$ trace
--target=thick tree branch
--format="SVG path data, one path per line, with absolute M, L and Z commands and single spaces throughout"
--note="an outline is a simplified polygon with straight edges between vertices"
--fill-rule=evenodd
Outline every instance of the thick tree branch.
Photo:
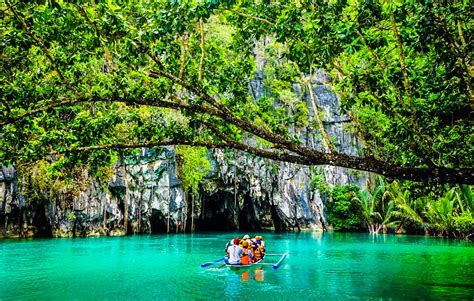
M 219 112 L 213 107 L 190 105 L 177 101 L 173 102 L 162 100 L 135 98 L 131 99 L 127 98 L 111 97 L 112 98 L 102 97 L 82 97 L 84 98 L 68 99 L 64 99 L 58 102 L 51 103 L 16 116 L 7 118 L 5 121 L 0 121 L 0 126 L 10 124 L 25 118 L 26 117 L 58 107 L 65 106 L 69 106 L 84 102 L 95 102 L 99 101 L 108 102 L 122 102 L 131 105 L 145 105 L 166 108 L 187 110 L 193 112 L 204 113 L 215 116 L 219 116 Z
M 465 47 L 467 44 L 463 33 L 461 21 L 459 19 L 456 21 L 458 32 L 459 37 L 463 46 Z
M 220 104 L 218 116 L 223 119 L 257 136 L 275 144 L 287 146 L 286 147 L 290 150 L 302 155 L 303 154 L 310 155 L 312 150 L 312 149 L 300 146 L 291 141 L 285 139 L 265 129 L 256 126 L 250 122 L 237 117 L 226 107 Z M 163 76 L 171 80 L 187 89 L 208 102 L 208 103 L 218 105 L 218 102 L 211 96 L 200 89 L 185 81 L 176 77 L 168 72 L 161 70 L 156 71 L 150 71 L 149 76 L 157 78 Z
M 100 145 L 78 147 L 61 152 L 56 152 L 52 154 L 64 153 L 85 152 L 107 149 L 130 149 L 146 147 L 174 146 L 179 145 L 197 146 L 204 147 L 211 149 L 234 149 L 243 151 L 264 158 L 280 161 L 300 164 L 305 165 L 311 165 L 310 160 L 301 156 L 293 155 L 284 152 L 278 153 L 275 151 L 269 151 L 243 144 L 229 141 L 224 143 L 204 141 L 180 140 L 169 140 L 165 141 L 160 141 L 137 143 L 108 144 Z
M 56 107 L 72 105 L 83 102 L 88 101 L 83 98 L 73 99 L 68 99 L 70 98 L 66 99 L 65 99 L 58 102 L 51 103 L 47 105 L 34 109 L 13 117 L 9 116 L 8 115 L 6 120 L 0 120 L 0 127 L 10 124 L 23 119 L 29 116 L 31 116 L 41 112 L 44 112 Z
M 169 140 L 167 141 L 149 142 L 125 144 L 110 144 L 80 147 L 68 150 L 62 153 L 93 151 L 105 149 L 119 149 L 149 147 L 168 146 L 177 145 L 201 146 L 211 149 L 215 148 L 222 149 L 234 149 L 243 151 L 254 155 L 272 160 L 307 165 L 327 165 L 336 166 L 360 170 L 376 173 L 391 178 L 395 178 L 416 181 L 429 181 L 435 183 L 457 183 L 474 184 L 474 168 L 444 168 L 440 167 L 432 168 L 419 168 L 401 167 L 369 157 L 361 158 L 338 153 L 326 153 L 318 152 L 320 157 L 304 157 L 283 152 L 272 151 L 264 150 L 240 143 L 230 142 L 220 143 L 204 141 L 178 140 Z
M 180 145 L 202 146 L 210 148 L 220 148 L 224 149 L 229 148 L 235 149 L 250 153 L 261 157 L 279 161 L 294 163 L 305 165 L 326 165 L 337 166 L 377 173 L 388 177 L 418 181 L 431 181 L 439 183 L 459 183 L 474 184 L 474 169 L 470 168 L 416 168 L 402 167 L 386 162 L 369 157 L 363 158 L 351 156 L 339 153 L 325 153 L 316 151 L 312 149 L 308 149 L 307 156 L 297 155 L 279 151 L 264 150 L 247 145 L 243 143 L 232 141 L 227 138 L 225 143 L 219 143 L 196 141 L 186 141 L 174 140 L 155 142 L 149 142 L 130 144 L 111 144 L 81 147 L 69 150 L 68 152 L 85 151 L 90 151 L 104 149 L 114 149 L 148 147 L 174 145 Z M 154 101 L 154 103 L 144 100 L 136 99 L 132 100 L 122 99 L 115 100 L 131 104 L 153 105 L 177 109 L 179 108 L 186 109 L 197 112 L 205 112 L 206 109 L 214 110 L 214 108 L 209 108 L 205 109 L 198 106 L 191 106 L 186 104 L 163 101 Z M 70 104 L 86 100 L 82 99 L 76 99 L 74 100 L 64 100 Z

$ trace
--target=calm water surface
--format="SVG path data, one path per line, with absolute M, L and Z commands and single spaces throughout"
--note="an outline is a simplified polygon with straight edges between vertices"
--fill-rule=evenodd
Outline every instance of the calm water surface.
M 109 238 L 28 240 L 0 240 L 0 300 L 28 299 L 33 300 L 116 300 L 124 299 L 147 300 L 231 299 L 246 300 L 289 300 L 390 299 L 394 300 L 421 299 L 463 299 L 472 300 L 474 296 L 474 248 L 472 243 L 427 237 L 357 234 L 331 234 L 311 233 L 265 234 L 268 254 L 289 251 L 289 256 L 278 270 L 273 271 L 271 266 L 266 266 L 261 269 L 252 268 L 247 272 L 230 270 L 219 265 L 204 269 L 199 264 L 222 257 L 225 243 L 237 234 L 231 233 L 207 233 L 190 235 L 158 235 Z M 267 263 L 277 259 L 266 257 Z

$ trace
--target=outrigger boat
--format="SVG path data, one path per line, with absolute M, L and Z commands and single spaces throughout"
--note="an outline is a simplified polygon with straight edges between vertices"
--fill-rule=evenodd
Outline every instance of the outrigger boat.
M 278 269 L 282 263 L 286 258 L 288 254 L 286 253 L 282 253 L 284 254 L 266 254 L 265 257 L 258 261 L 247 265 L 237 264 L 230 264 L 224 263 L 220 266 L 218 267 L 220 268 L 224 266 L 234 269 L 246 268 L 265 265 L 272 265 L 274 270 Z M 268 256 L 280 256 L 279 260 L 275 263 L 271 263 L 261 262 Z M 217 264 L 221 262 L 225 261 L 225 257 L 209 262 L 207 262 L 203 264 L 201 264 L 201 267 L 207 267 L 211 265 Z
M 241 264 L 225 264 L 226 267 L 230 267 L 232 269 L 238 269 L 236 270 L 243 268 L 248 268 L 256 266 L 262 265 L 263 263 L 264 258 L 261 259 L 255 262 L 248 264 L 245 265 Z

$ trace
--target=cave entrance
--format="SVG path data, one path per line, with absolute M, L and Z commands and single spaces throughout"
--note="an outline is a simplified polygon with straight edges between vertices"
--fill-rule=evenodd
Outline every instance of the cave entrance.
M 166 233 L 167 231 L 167 219 L 166 217 L 160 210 L 152 209 L 151 218 L 150 216 L 151 233 Z M 171 219 L 170 222 L 171 224 Z

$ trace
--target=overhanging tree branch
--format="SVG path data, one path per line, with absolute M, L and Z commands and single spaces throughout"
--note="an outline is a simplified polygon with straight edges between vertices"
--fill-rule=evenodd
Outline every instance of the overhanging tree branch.
M 227 107 L 220 105 L 219 109 L 217 109 L 219 117 L 241 128 L 272 143 L 285 146 L 290 150 L 302 155 L 311 155 L 312 149 L 300 146 L 293 142 L 285 139 L 265 129 L 256 126 L 250 122 L 235 116 Z M 156 71 L 149 71 L 149 76 L 157 78 L 163 76 L 171 80 L 187 89 L 211 104 L 218 105 L 217 101 L 211 96 L 200 89 L 185 81 L 176 77 L 168 72 L 161 70 Z
M 386 162 L 369 157 L 362 158 L 338 153 L 326 153 L 318 152 L 320 157 L 305 157 L 284 152 L 264 150 L 247 145 L 230 141 L 224 143 L 204 141 L 180 140 L 168 140 L 163 141 L 123 144 L 110 144 L 79 147 L 62 152 L 63 153 L 83 152 L 100 150 L 105 149 L 119 149 L 166 146 L 177 145 L 202 146 L 210 149 L 216 148 L 221 149 L 234 149 L 243 151 L 264 158 L 285 162 L 307 165 L 327 165 L 336 166 L 372 172 L 391 178 L 395 178 L 416 181 L 429 181 L 435 183 L 457 183 L 474 184 L 474 168 L 445 168 L 441 167 L 429 168 L 422 168 L 402 167 Z
M 264 158 L 280 161 L 300 164 L 305 165 L 312 165 L 309 159 L 296 155 L 289 154 L 285 152 L 278 153 L 275 151 L 270 151 L 261 149 L 240 143 L 230 141 L 222 143 L 217 142 L 184 140 L 168 140 L 166 141 L 155 141 L 139 143 L 108 144 L 100 145 L 78 147 L 64 151 L 51 153 L 53 154 L 81 152 L 87 152 L 108 149 L 132 149 L 144 147 L 148 148 L 152 147 L 169 146 L 184 145 L 200 147 L 205 147 L 211 149 L 234 149 L 246 152 Z

